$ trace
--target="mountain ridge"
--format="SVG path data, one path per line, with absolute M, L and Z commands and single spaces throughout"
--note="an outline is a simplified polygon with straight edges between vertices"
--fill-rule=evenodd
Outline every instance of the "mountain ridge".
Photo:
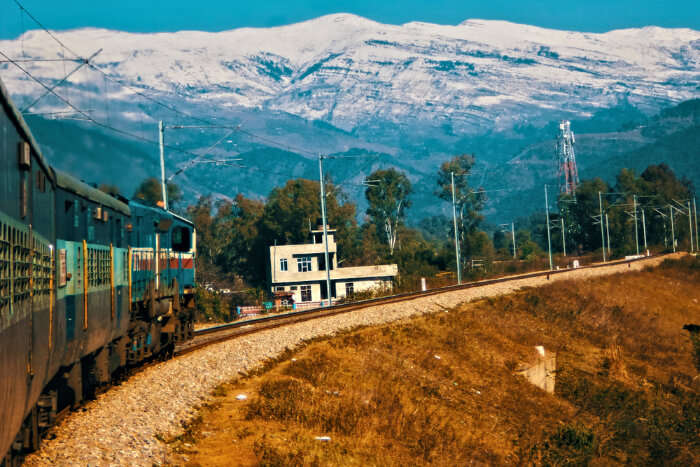
M 478 117 L 498 126 L 503 119 L 490 118 L 487 110 L 513 107 L 540 109 L 532 115 L 571 111 L 582 115 L 615 102 L 616 98 L 628 96 L 637 103 L 649 101 L 656 111 L 662 105 L 691 98 L 697 70 L 700 59 L 700 32 L 689 29 L 642 28 L 596 33 L 561 31 L 491 20 L 468 20 L 455 27 L 414 22 L 401 25 L 386 25 L 349 14 L 335 14 L 276 28 L 244 28 L 214 33 L 195 31 L 147 34 L 98 29 L 78 29 L 57 34 L 66 44 L 91 44 L 91 50 L 81 46 L 84 56 L 99 46 L 105 50 L 92 62 L 117 77 L 155 91 L 180 93 L 192 99 L 228 99 L 224 106 L 273 109 L 309 119 L 321 119 L 345 130 L 352 130 L 366 117 L 400 121 L 402 116 L 418 114 L 428 120 L 443 112 L 458 122 L 465 121 L 464 128 L 479 127 Z M 58 56 L 58 48 L 45 49 L 43 31 L 30 31 L 14 41 L 0 41 L 3 48 L 19 55 L 46 58 Z M 33 94 L 15 80 L 20 73 L 6 67 L 15 92 Z M 32 67 L 39 74 L 53 65 L 45 64 Z M 585 97 L 595 96 L 595 102 L 586 103 Z
M 383 163 L 411 169 L 410 178 L 417 183 L 432 176 L 441 162 L 459 153 L 475 153 L 478 161 L 516 184 L 540 183 L 507 165 L 520 150 L 557 136 L 553 122 L 566 118 L 580 123 L 585 132 L 609 132 L 627 119 L 635 121 L 698 95 L 700 88 L 700 30 L 651 27 L 615 30 L 604 33 L 563 31 L 499 21 L 471 19 L 454 26 L 415 22 L 389 26 L 354 15 L 339 14 L 274 28 L 243 28 L 220 32 L 183 31 L 174 33 L 142 34 L 91 28 L 56 33 L 62 42 L 86 55 L 103 48 L 92 63 L 110 78 L 86 66 L 61 84 L 61 80 L 75 65 L 57 62 L 25 62 L 28 71 L 48 85 L 60 83 L 57 92 L 96 119 L 149 139 L 151 147 L 141 147 L 134 161 L 140 173 L 151 173 L 157 149 L 156 122 L 163 119 L 167 125 L 202 125 L 202 121 L 238 129 L 212 150 L 214 155 L 244 154 L 244 166 L 279 169 L 263 183 L 251 183 L 259 174 L 191 168 L 180 180 L 189 197 L 207 193 L 216 186 L 216 195 L 234 197 L 228 190 L 243 186 L 248 196 L 266 196 L 269 183 L 281 184 L 299 170 L 302 160 L 283 154 L 292 153 L 309 160 L 320 154 L 344 154 L 358 149 L 381 155 Z M 222 130 L 167 131 L 166 173 L 172 173 L 224 135 Z M 32 31 L 13 41 L 0 41 L 0 49 L 15 57 L 54 59 L 65 53 L 42 31 Z M 9 64 L 0 64 L 0 74 L 21 108 L 45 91 Z M 34 113 L 69 111 L 56 97 L 47 96 L 29 110 Z M 349 164 L 336 170 L 345 178 L 361 182 L 361 166 Z M 638 147 L 621 143 L 615 155 Z M 79 160 L 74 152 L 57 163 Z M 616 139 L 603 137 L 605 147 L 612 147 Z

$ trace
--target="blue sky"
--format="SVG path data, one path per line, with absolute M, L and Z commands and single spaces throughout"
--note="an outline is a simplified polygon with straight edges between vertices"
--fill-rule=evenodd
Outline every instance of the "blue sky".
M 468 18 L 498 19 L 553 28 L 595 32 L 603 32 L 613 29 L 651 25 L 700 29 L 700 0 L 559 0 L 383 0 L 262 0 L 256 1 L 224 0 L 18 0 L 31 12 L 50 28 L 59 30 L 90 26 L 139 32 L 173 31 L 185 29 L 216 31 L 248 26 L 261 27 L 281 25 L 301 21 L 330 13 L 349 12 L 387 23 L 399 24 L 411 21 L 421 21 L 445 24 L 456 24 Z M 21 14 L 13 0 L 0 0 L 0 38 L 14 38 L 33 25 L 30 19 Z

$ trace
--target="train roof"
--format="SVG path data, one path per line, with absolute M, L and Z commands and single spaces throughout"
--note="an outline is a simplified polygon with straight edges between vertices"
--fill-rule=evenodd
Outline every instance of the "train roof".
M 14 104 L 10 96 L 1 79 L 0 80 L 0 101 L 3 107 L 7 108 L 7 113 L 11 119 L 15 122 L 19 130 L 27 141 L 28 141 L 40 164 L 47 173 L 53 182 L 54 180 L 49 164 L 46 161 L 42 153 L 38 144 L 34 138 L 20 111 Z
M 144 203 L 138 200 L 132 199 L 129 201 L 129 205 L 139 209 L 149 210 L 161 214 L 166 214 L 171 216 L 177 219 L 182 222 L 194 227 L 194 223 L 190 220 L 175 213 L 175 212 L 168 210 L 167 211 L 160 207 L 156 206 L 152 206 Z
M 65 190 L 69 191 L 89 200 L 111 208 L 128 216 L 132 215 L 128 205 L 109 195 L 98 189 L 78 180 L 67 173 L 54 169 L 57 185 Z

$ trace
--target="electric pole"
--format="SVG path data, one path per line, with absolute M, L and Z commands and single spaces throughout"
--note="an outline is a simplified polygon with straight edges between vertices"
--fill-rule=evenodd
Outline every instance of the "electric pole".
M 564 257 L 568 256 L 567 255 L 566 251 L 565 234 L 564 221 L 563 217 L 560 218 L 561 222 L 562 239 L 563 253 Z
M 461 264 L 460 251 L 458 237 L 458 232 L 456 214 L 456 199 L 454 179 L 454 172 L 451 172 L 452 203 L 453 207 L 453 220 L 454 226 L 455 248 L 458 284 L 462 285 L 461 284 Z
M 158 127 L 159 129 L 159 137 L 160 159 L 161 179 L 162 197 L 165 211 L 169 210 L 168 209 L 168 205 L 166 185 L 165 177 L 164 158 L 164 128 L 163 121 L 161 120 Z
M 609 233 L 609 218 L 607 212 L 605 215 L 606 230 L 607 238 L 607 243 L 608 257 L 611 258 L 610 238 Z
M 670 204 L 669 207 L 670 212 L 671 230 L 671 240 L 674 254 L 676 251 L 675 233 L 674 226 L 674 217 L 673 208 Z
M 641 209 L 642 215 L 643 235 L 644 245 L 644 247 L 645 255 L 648 249 L 647 240 L 646 226 L 645 219 L 645 212 L 643 208 Z
M 698 206 L 695 202 L 695 198 L 693 195 L 693 214 L 695 217 L 695 251 L 699 251 L 700 249 L 700 238 L 698 238 Z
M 515 233 L 514 228 L 514 222 L 512 222 L 511 225 L 512 234 L 513 248 L 513 257 L 515 260 L 517 256 L 516 249 Z
M 636 253 L 638 257 L 639 255 L 639 244 L 638 231 L 637 210 L 637 198 L 636 193 L 634 196 L 633 194 L 634 212 L 635 233 L 636 249 Z
M 319 155 L 320 188 L 321 204 L 321 210 L 323 226 L 323 231 L 325 246 L 325 259 L 326 273 L 327 295 L 330 306 L 332 303 L 330 272 L 328 245 L 326 212 L 325 199 L 325 192 L 322 159 L 323 161 L 323 155 Z
M 688 202 L 688 209 L 689 223 L 690 243 L 690 250 L 691 254 L 694 251 L 693 246 L 693 232 L 692 217 L 691 204 L 689 200 Z
M 603 255 L 603 262 L 606 262 L 605 243 L 604 229 L 603 222 L 604 220 L 602 204 L 602 194 L 599 190 L 599 202 L 600 214 L 601 232 L 601 236 Z
M 550 270 L 553 270 L 553 266 L 551 248 L 551 242 L 550 225 L 549 212 L 548 199 L 547 186 L 545 183 L 544 187 L 545 195 L 545 207 L 547 228 L 548 248 Z

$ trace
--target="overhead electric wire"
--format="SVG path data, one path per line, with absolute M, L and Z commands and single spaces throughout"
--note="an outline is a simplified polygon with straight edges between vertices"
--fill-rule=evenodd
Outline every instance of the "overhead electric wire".
M 50 92 L 65 82 L 68 78 L 81 69 L 93 58 L 99 54 L 103 49 L 99 49 L 98 51 L 93 54 L 90 58 L 86 59 L 75 68 L 71 72 L 67 74 L 58 82 L 53 85 L 50 90 L 48 90 L 35 99 L 32 103 L 28 105 L 21 110 L 21 113 L 24 113 L 32 107 Z
M 22 5 L 18 0 L 13 0 L 23 13 L 24 12 L 60 46 L 74 55 L 77 59 L 57 59 L 44 61 L 75 61 L 79 60 L 83 62 L 78 69 L 85 65 L 101 74 L 107 79 L 129 90 L 147 100 L 178 115 L 206 124 L 210 127 L 232 130 L 227 136 L 237 131 L 259 141 L 286 151 L 317 157 L 318 153 L 286 143 L 282 143 L 272 138 L 259 135 L 244 129 L 239 126 L 214 124 L 211 120 L 190 114 L 147 94 L 138 87 L 128 84 L 114 77 L 91 62 L 92 57 L 86 59 L 67 46 Z M 71 103 L 54 92 L 19 65 L 17 61 L 0 52 L 7 59 L 6 61 L 12 63 L 47 90 L 84 117 L 88 121 L 98 126 L 134 139 L 140 140 L 157 146 L 158 142 L 98 121 L 79 109 Z M 195 160 L 204 156 L 175 147 L 166 145 L 164 147 L 177 152 L 194 156 Z M 367 155 L 357 156 L 333 156 L 333 158 L 354 158 L 367 157 Z M 256 170 L 269 174 L 274 172 L 264 171 L 254 167 L 240 166 L 251 170 Z M 273 173 L 277 175 L 290 175 L 287 173 Z M 182 173 L 182 168 L 175 173 Z M 178 93 L 174 93 L 179 96 L 186 97 Z M 378 153 L 373 159 L 379 158 Z
M 79 58 L 82 57 L 64 44 L 47 28 L 24 7 L 18 0 L 14 0 L 14 1 L 20 9 L 21 11 L 25 13 L 38 25 L 51 37 L 62 47 L 67 50 L 75 56 Z
M 68 59 L 64 58 L 52 59 L 35 59 L 23 58 L 21 59 L 12 59 L 12 61 L 19 63 L 32 62 L 80 62 L 82 59 Z M 0 60 L 0 63 L 11 63 L 10 60 Z
M 109 80 L 160 106 L 181 116 L 189 118 L 206 124 L 210 126 L 215 126 L 225 129 L 233 129 L 237 127 L 230 125 L 218 125 L 207 119 L 199 117 L 178 109 L 171 105 L 163 102 L 147 94 L 135 86 L 126 83 L 112 76 L 90 61 L 84 58 L 68 47 L 61 41 L 17 0 L 12 0 L 17 4 L 21 11 L 26 12 L 29 17 L 55 41 L 62 47 L 74 55 L 77 59 L 82 60 L 92 69 L 104 75 Z M 309 150 L 285 143 L 281 143 L 271 138 L 259 135 L 243 129 L 238 129 L 241 133 L 257 140 L 287 151 L 317 157 L 319 154 Z M 8 60 L 16 65 L 17 64 L 6 56 Z M 178 93 L 174 93 L 179 96 L 185 97 Z M 181 152 L 187 152 L 181 150 L 177 150 Z
M 9 58 L 4 52 L 0 51 L 0 55 L 4 56 L 8 60 L 28 76 L 64 103 L 81 115 L 85 117 L 85 119 L 97 126 L 123 135 L 141 141 L 154 145 L 159 145 L 159 142 L 147 138 L 140 135 L 123 130 L 104 123 L 97 120 L 84 111 L 80 109 L 68 100 L 58 94 L 20 65 Z M 200 155 L 179 148 L 174 146 L 164 145 L 165 148 L 196 157 L 200 157 Z
M 238 129 L 233 129 L 219 139 L 205 150 L 203 154 L 187 162 L 184 166 L 180 168 L 170 176 L 167 180 L 169 183 L 174 177 L 188 169 L 196 163 L 201 162 L 201 158 L 206 156 L 222 141 L 227 138 Z

